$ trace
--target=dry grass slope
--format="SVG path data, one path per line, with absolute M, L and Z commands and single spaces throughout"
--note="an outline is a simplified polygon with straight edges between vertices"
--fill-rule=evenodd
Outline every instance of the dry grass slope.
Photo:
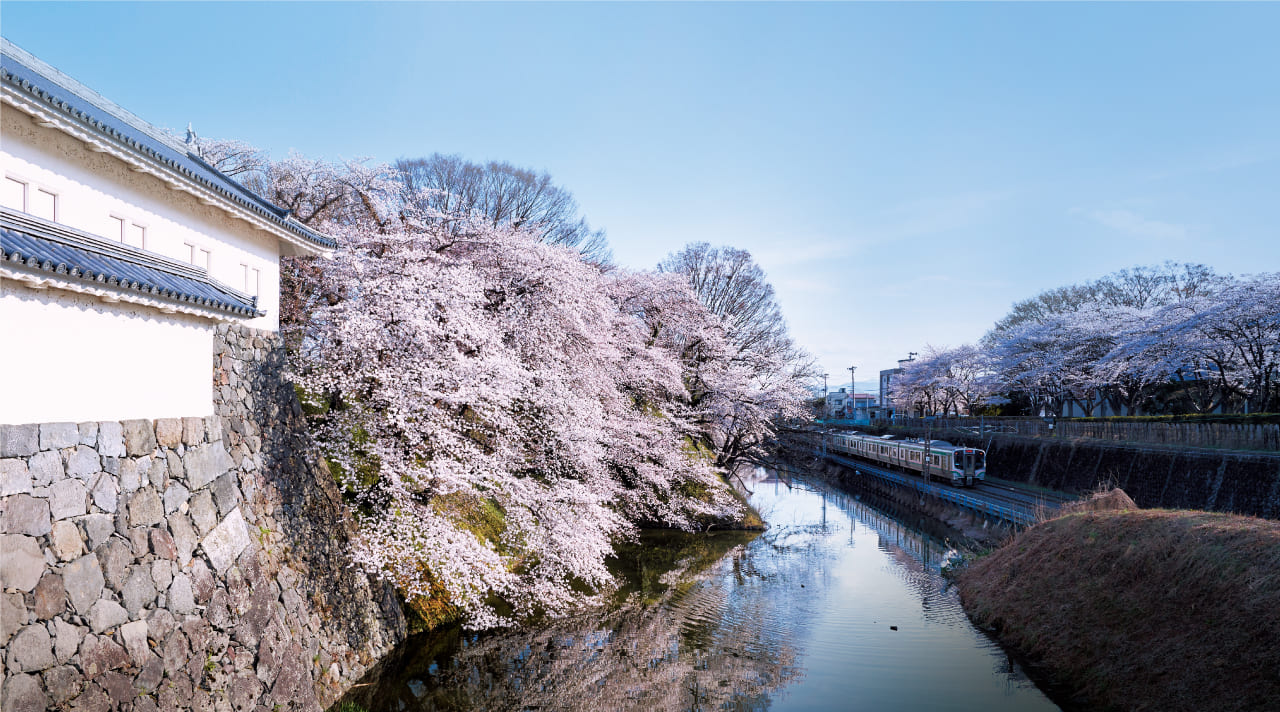
M 1087 507 L 1028 529 L 992 554 L 977 561 L 960 574 L 960 588 L 965 606 L 976 623 L 996 629 L 1003 641 L 1044 666 L 1062 687 L 1075 691 L 1087 709 L 1138 710 L 1280 710 L 1280 522 L 1207 512 L 1105 508 L 1120 500 L 1114 492 L 1101 495 L 1095 512 Z

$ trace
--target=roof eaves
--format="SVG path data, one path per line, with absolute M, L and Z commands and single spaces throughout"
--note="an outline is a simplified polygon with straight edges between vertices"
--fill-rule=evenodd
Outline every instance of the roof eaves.
M 0 268 L 17 278 L 37 286 L 53 286 L 97 295 L 111 302 L 119 298 L 152 306 L 168 312 L 179 311 L 209 318 L 251 318 L 265 316 L 265 312 L 257 308 L 257 299 L 209 278 L 205 270 L 66 226 L 0 207 L 0 247 Z M 55 243 L 67 249 L 58 255 L 51 254 L 53 250 L 28 247 L 26 255 L 7 233 L 38 242 Z M 76 255 L 88 255 L 89 259 L 76 259 Z
M 172 138 L 31 55 L 3 38 L 3 58 L 74 97 L 92 109 L 116 119 L 122 126 L 112 126 L 106 119 L 76 106 L 65 98 L 6 67 L 0 68 L 0 78 L 9 90 L 20 94 L 43 109 L 90 131 L 188 181 L 275 227 L 277 235 L 302 248 L 325 253 L 337 248 L 336 241 L 304 226 L 289 217 L 287 212 L 272 205 L 190 152 L 177 148 Z M 168 156 L 124 129 L 131 129 L 176 155 Z M 14 101 L 21 109 L 34 108 Z M 211 202 L 203 196 L 196 194 L 204 202 Z M 71 132 L 82 140 L 85 136 Z M 50 121 L 57 128 L 65 128 Z

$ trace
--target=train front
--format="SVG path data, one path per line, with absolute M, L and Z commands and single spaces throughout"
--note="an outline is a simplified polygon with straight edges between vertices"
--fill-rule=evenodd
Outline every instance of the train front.
M 984 479 L 986 464 L 986 455 L 983 450 L 975 448 L 963 448 L 954 450 L 953 461 L 953 482 L 967 486 L 972 486 Z

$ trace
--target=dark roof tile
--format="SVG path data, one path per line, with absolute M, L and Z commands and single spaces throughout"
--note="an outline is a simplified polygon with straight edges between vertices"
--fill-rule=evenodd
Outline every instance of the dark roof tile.
M 0 208 L 0 250 L 3 256 L 2 268 L 32 273 L 44 272 L 59 279 L 92 287 L 139 293 L 148 297 L 181 305 L 192 305 L 245 318 L 265 315 L 256 307 L 256 299 L 232 289 L 210 278 L 206 271 L 161 256 L 4 208 Z

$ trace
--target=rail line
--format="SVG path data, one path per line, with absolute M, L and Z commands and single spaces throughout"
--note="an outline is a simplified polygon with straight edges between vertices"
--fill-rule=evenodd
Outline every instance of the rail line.
M 814 450 L 815 455 L 843 465 L 854 470 L 855 474 L 871 476 L 898 484 L 976 512 L 1021 526 L 1028 526 L 1041 519 L 1043 515 L 1057 509 L 1071 498 L 1022 489 L 1005 484 L 985 484 L 974 490 L 962 490 L 948 485 L 942 486 L 926 481 L 919 477 L 897 472 L 848 457 Z

